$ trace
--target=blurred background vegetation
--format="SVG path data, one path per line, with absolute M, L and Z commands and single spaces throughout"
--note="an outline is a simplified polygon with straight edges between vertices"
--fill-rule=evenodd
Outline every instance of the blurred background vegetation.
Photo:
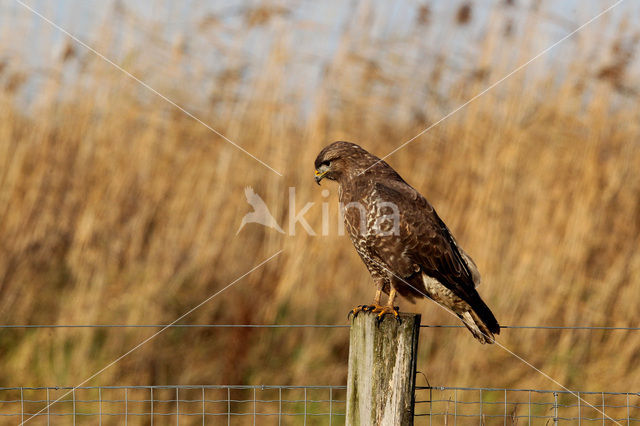
M 375 288 L 347 237 L 337 235 L 336 187 L 326 199 L 313 181 L 313 161 L 320 148 L 334 140 L 350 140 L 383 157 L 614 2 L 485 1 L 469 2 L 246 2 L 176 6 L 174 2 L 55 2 L 42 0 L 27 3 L 281 173 L 277 175 L 18 4 L 3 2 L 0 36 L 0 324 L 167 324 L 282 248 L 285 252 L 182 320 L 189 324 L 347 324 L 346 313 L 353 305 L 370 301 Z M 640 119 L 638 113 L 638 4 L 627 1 L 406 146 L 386 160 L 431 201 L 484 274 L 480 292 L 503 325 L 638 326 L 640 283 Z M 345 384 L 348 329 L 181 329 L 169 329 L 94 379 L 90 384 Z M 4 386 L 75 385 L 153 333 L 153 329 L 62 329 L 1 329 L 0 334 L 0 382 Z M 640 333 L 632 331 L 504 330 L 499 339 L 504 345 L 571 389 L 627 391 L 638 385 Z M 551 382 L 497 346 L 481 346 L 463 329 L 422 329 L 419 366 L 432 385 L 556 388 Z M 297 209 L 314 201 L 305 218 L 320 234 L 323 202 L 330 203 L 331 234 L 311 236 L 298 226 L 293 236 L 250 223 L 236 235 L 242 216 L 251 210 L 244 197 L 244 187 L 253 186 L 286 231 L 289 218 L 289 187 L 295 187 Z M 458 324 L 432 302 L 403 303 L 400 309 L 422 313 L 424 324 Z

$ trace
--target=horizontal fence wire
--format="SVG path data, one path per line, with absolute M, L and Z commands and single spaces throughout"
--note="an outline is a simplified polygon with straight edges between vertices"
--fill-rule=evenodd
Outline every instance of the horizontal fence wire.
M 121 425 L 177 425 L 181 424 L 244 425 L 344 425 L 346 410 L 346 386 L 200 385 L 176 385 L 170 386 L 24 387 L 0 387 L 0 424 L 19 424 L 29 419 L 28 424 L 39 425 Z M 610 424 L 614 421 L 624 425 L 640 424 L 640 393 L 600 392 L 575 392 L 531 389 L 436 387 L 416 387 L 414 416 L 416 425 L 501 425 Z
M 177 385 L 173 386 L 109 386 L 87 387 L 0 387 L 0 424 L 20 424 L 29 418 L 28 425 L 165 425 L 193 424 L 229 425 L 340 425 L 345 423 L 346 399 L 346 386 L 296 386 L 192 385 Z
M 0 329 L 27 329 L 50 328 L 268 328 L 350 328 L 349 324 L 16 324 L 6 324 L 0 325 Z M 556 326 L 534 325 L 529 326 L 525 325 L 501 325 L 500 329 L 521 329 L 544 330 L 595 330 L 610 331 L 640 331 L 640 327 L 608 326 Z M 433 325 L 425 324 L 420 326 L 422 328 L 465 328 L 465 326 L 460 324 L 454 325 Z
M 477 425 L 555 425 L 560 424 L 575 425 L 592 424 L 611 425 L 615 422 L 623 425 L 640 424 L 640 393 L 600 392 L 577 392 L 530 389 L 482 388 L 448 387 L 416 387 L 415 416 L 422 419 L 418 424 L 440 425 L 444 424 Z
M 80 324 L 78 325 L 53 324 L 49 325 L 0 325 L 0 329 L 21 328 L 349 328 L 351 325 L 309 324 L 135 324 L 131 325 L 125 324 Z

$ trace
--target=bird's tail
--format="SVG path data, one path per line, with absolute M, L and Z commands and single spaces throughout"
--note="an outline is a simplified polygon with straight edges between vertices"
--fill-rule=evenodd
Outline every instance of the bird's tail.
M 478 295 L 478 296 L 472 305 L 470 310 L 458 314 L 458 315 L 465 325 L 474 336 L 478 340 L 482 343 L 494 343 L 495 339 L 494 334 L 500 334 L 500 326 L 495 317 L 491 311 Z

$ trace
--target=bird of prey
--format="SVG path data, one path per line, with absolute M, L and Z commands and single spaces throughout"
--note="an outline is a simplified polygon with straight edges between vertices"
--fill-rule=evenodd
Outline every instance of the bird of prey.
M 380 321 L 387 314 L 398 318 L 398 308 L 393 306 L 397 293 L 413 302 L 415 298 L 428 297 L 455 313 L 480 343 L 494 343 L 494 334 L 499 334 L 500 327 L 494 315 L 478 294 L 476 286 L 480 284 L 480 275 L 474 262 L 457 243 L 449 230 L 428 201 L 417 191 L 402 179 L 398 173 L 386 163 L 354 143 L 339 141 L 326 146 L 318 155 L 315 161 L 315 180 L 319 185 L 324 178 L 338 182 L 339 197 L 344 217 L 345 226 L 357 251 L 370 273 L 377 288 L 373 305 L 359 305 L 349 313 L 355 315 L 361 312 L 374 312 Z M 383 292 L 388 295 L 388 303 L 382 307 L 380 298 Z

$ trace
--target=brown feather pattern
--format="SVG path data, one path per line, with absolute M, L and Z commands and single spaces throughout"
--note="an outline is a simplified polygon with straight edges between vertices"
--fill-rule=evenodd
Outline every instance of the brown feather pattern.
M 499 334 L 500 327 L 492 312 L 479 296 L 476 287 L 480 281 L 480 275 L 473 260 L 460 248 L 447 227 L 426 198 L 404 181 L 397 172 L 386 163 L 357 145 L 349 142 L 338 141 L 324 148 L 316 158 L 315 168 L 325 172 L 322 177 L 338 181 L 340 202 L 345 206 L 361 205 L 363 209 L 354 207 L 346 208 L 344 214 L 345 226 L 356 249 L 376 283 L 381 283 L 384 292 L 388 294 L 392 286 L 401 295 L 412 302 L 417 298 L 429 297 L 454 312 L 481 343 L 493 343 L 493 334 Z M 388 202 L 396 206 L 398 215 L 397 232 L 392 232 L 392 220 L 381 220 L 391 212 Z M 365 215 L 362 230 L 360 224 L 361 214 Z

